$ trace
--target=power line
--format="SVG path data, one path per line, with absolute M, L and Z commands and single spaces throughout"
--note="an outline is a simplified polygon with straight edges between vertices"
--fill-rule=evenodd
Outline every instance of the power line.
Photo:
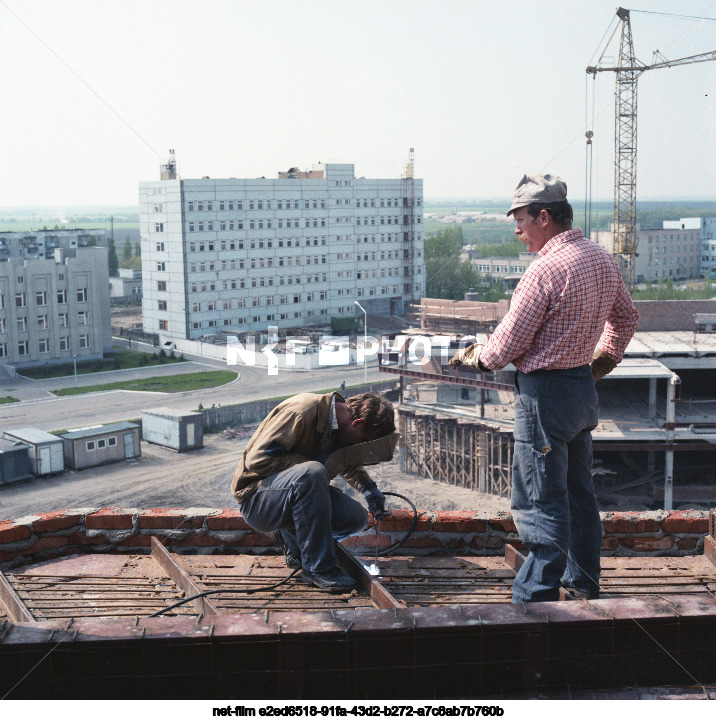
M 716 18 L 710 17 L 693 16 L 683 15 L 653 11 L 643 10 L 633 10 L 633 9 L 629 11 L 632 13 L 637 13 L 659 15 L 672 17 L 684 19 L 703 20 L 710 21 L 716 21 Z
M 144 139 L 136 129 L 126 120 L 85 81 L 55 50 L 32 28 L 14 11 L 2 0 L 0 0 L 0 3 L 40 42 L 99 100 L 155 154 L 162 160 L 165 158 L 155 149 L 151 145 L 148 141 Z

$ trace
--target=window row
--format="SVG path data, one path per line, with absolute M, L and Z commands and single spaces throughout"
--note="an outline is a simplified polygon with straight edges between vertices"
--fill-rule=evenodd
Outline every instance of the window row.
M 35 306 L 45 306 L 49 305 L 48 298 L 48 291 L 35 291 Z M 15 294 L 15 307 L 27 307 L 28 299 L 28 294 L 25 292 L 19 292 Z M 68 289 L 57 290 L 57 304 L 68 304 Z M 77 288 L 76 295 L 77 302 L 88 302 L 88 296 L 87 288 Z M 0 294 L 0 309 L 5 308 L 5 298 L 4 294 Z
M 187 212 L 201 212 L 253 210 L 271 210 L 324 209 L 328 206 L 326 199 L 280 199 L 250 200 L 252 199 L 207 201 L 187 201 Z M 408 197 L 400 198 L 359 198 L 355 200 L 356 207 L 368 208 L 385 207 L 410 207 L 411 203 Z M 353 205 L 353 198 L 336 198 L 334 205 Z M 418 207 L 422 206 L 422 197 L 414 200 L 413 205 Z M 161 212 L 163 207 L 155 205 L 154 212 Z
M 30 319 L 24 316 L 16 318 L 16 329 L 19 331 L 27 331 L 30 326 Z M 49 315 L 38 315 L 36 318 L 36 327 L 39 329 L 49 329 Z M 88 311 L 81 311 L 77 313 L 77 323 L 81 326 L 91 325 Z M 57 317 L 59 327 L 69 327 L 69 313 L 60 313 Z M 7 333 L 7 319 L 0 316 L 0 333 Z
M 188 222 L 188 232 L 203 232 L 245 230 L 243 229 L 254 230 L 273 229 L 308 228 L 327 227 L 326 218 L 306 218 L 304 219 L 265 219 L 245 221 L 244 220 L 208 221 Z M 334 222 L 349 222 L 348 217 L 344 220 L 335 217 Z M 302 226 L 300 220 L 304 221 Z
M 117 437 L 112 436 L 105 439 L 90 440 L 86 441 L 86 449 L 88 452 L 92 452 L 96 450 L 101 450 L 107 447 L 117 447 Z
M 274 247 L 274 240 L 270 239 L 261 239 L 257 240 L 241 240 L 221 241 L 189 242 L 189 252 L 201 252 L 219 250 L 224 251 L 228 250 L 259 249 L 270 249 Z M 280 248 L 287 247 L 301 247 L 303 241 L 303 247 L 326 245 L 326 236 L 320 237 L 293 238 L 279 239 L 275 239 L 276 247 Z
M 42 338 L 37 341 L 38 354 L 47 354 L 51 352 L 50 339 Z M 17 344 L 17 352 L 19 356 L 25 356 L 30 355 L 30 342 L 27 340 L 20 340 Z M 69 351 L 71 346 L 69 337 L 64 336 L 59 338 L 58 349 L 60 352 Z M 78 346 L 81 350 L 90 348 L 90 335 L 80 335 L 78 338 Z M 5 342 L 0 342 L 0 358 L 8 357 L 8 344 Z

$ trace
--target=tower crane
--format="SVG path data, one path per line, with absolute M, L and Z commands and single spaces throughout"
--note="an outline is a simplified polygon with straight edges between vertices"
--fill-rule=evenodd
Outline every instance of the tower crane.
M 656 50 L 653 58 L 658 61 L 646 66 L 635 57 L 629 9 L 618 8 L 617 15 L 621 22 L 621 39 L 617 65 L 613 67 L 590 66 L 586 68 L 586 72 L 595 76 L 599 72 L 614 72 L 616 76 L 615 103 L 615 161 L 613 239 L 612 252 L 620 266 L 625 282 L 630 289 L 634 287 L 635 263 L 637 246 L 636 219 L 637 107 L 637 81 L 641 74 L 648 70 L 716 60 L 716 51 L 710 52 L 669 61 Z

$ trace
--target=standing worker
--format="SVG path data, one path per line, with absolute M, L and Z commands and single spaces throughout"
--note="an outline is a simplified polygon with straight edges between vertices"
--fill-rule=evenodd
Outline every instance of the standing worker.
M 382 396 L 366 393 L 345 399 L 337 392 L 322 394 L 302 393 L 283 401 L 264 419 L 248 443 L 232 480 L 232 492 L 248 525 L 256 531 L 270 533 L 285 555 L 287 566 L 301 569 L 304 580 L 325 591 L 346 593 L 357 586 L 355 580 L 339 568 L 333 542 L 365 529 L 369 515 L 361 504 L 329 483 L 337 475 L 362 492 L 374 517 L 386 515 L 385 498 L 363 467 L 391 459 L 397 440 L 392 404 Z
M 517 186 L 508 215 L 514 214 L 515 232 L 531 252 L 539 253 L 515 289 L 509 311 L 484 347 L 476 344 L 460 350 L 449 362 L 454 368 L 464 363 L 484 371 L 503 368 L 510 362 L 517 368 L 514 384 L 515 398 L 514 448 L 511 507 L 520 538 L 530 553 L 514 580 L 512 602 L 558 600 L 560 586 L 568 587 L 581 598 L 598 598 L 602 528 L 592 477 L 592 431 L 598 423 L 598 401 L 594 383 L 616 367 L 638 324 L 638 316 L 615 260 L 601 247 L 584 237 L 580 229 L 572 229 L 573 211 L 567 200 L 567 186 L 558 176 L 548 175 L 525 175 Z

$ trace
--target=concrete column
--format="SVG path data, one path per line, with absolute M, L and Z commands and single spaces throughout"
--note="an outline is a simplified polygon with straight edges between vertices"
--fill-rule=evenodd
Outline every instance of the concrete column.
M 649 418 L 652 420 L 656 418 L 656 411 L 657 389 L 657 379 L 652 377 L 649 381 Z

